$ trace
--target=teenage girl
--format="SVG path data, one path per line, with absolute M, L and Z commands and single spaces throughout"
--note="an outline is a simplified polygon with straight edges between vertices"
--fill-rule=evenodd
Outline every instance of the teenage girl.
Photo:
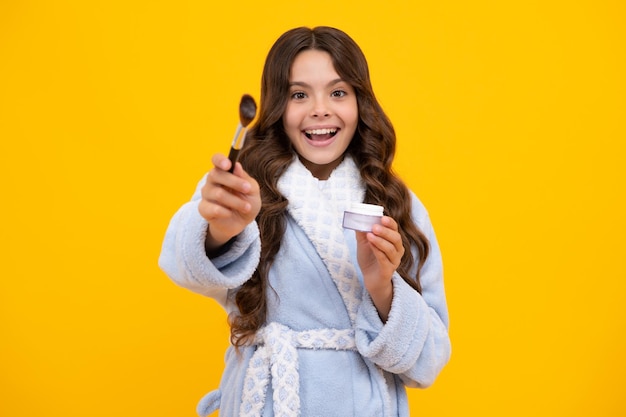
M 374 95 L 365 58 L 357 44 L 344 32 L 330 27 L 296 28 L 283 34 L 271 48 L 263 69 L 259 117 L 248 133 L 247 142 L 232 174 L 230 160 L 220 153 L 212 156 L 213 167 L 199 185 L 191 201 L 181 207 L 171 221 L 165 237 L 159 264 L 176 283 L 219 302 L 229 316 L 232 346 L 228 349 L 220 387 L 203 397 L 197 412 L 204 417 L 219 408 L 222 416 L 409 416 L 406 387 L 428 387 L 450 358 L 448 320 L 440 251 L 425 207 L 392 171 L 396 139 L 393 128 Z M 367 233 L 342 228 L 343 214 L 353 201 L 384 206 L 385 217 Z

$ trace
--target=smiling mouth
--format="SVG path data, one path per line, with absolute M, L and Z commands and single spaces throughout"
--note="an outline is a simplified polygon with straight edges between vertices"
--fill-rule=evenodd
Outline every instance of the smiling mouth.
M 317 129 L 305 130 L 304 133 L 307 138 L 311 140 L 326 140 L 331 138 L 335 136 L 339 129 L 334 128 L 332 129 Z

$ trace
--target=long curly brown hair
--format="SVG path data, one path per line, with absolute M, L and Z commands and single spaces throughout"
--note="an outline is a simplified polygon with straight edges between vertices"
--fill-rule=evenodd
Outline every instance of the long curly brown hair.
M 429 242 L 411 219 L 411 198 L 408 188 L 393 172 L 391 167 L 395 151 L 396 138 L 393 126 L 376 99 L 371 84 L 366 58 L 357 44 L 345 32 L 329 27 L 299 27 L 286 32 L 277 40 L 268 53 L 263 72 L 258 120 L 250 130 L 240 160 L 245 170 L 259 182 L 263 207 L 256 219 L 260 230 L 261 248 L 261 261 L 253 275 L 237 292 L 235 300 L 240 313 L 231 315 L 231 342 L 237 347 L 244 345 L 265 322 L 267 282 L 268 272 L 279 250 L 285 229 L 285 217 L 288 201 L 278 190 L 277 181 L 294 157 L 295 151 L 284 131 L 282 118 L 287 105 L 291 64 L 300 52 L 312 49 L 324 51 L 330 54 L 335 69 L 341 78 L 352 85 L 356 93 L 359 116 L 357 130 L 346 152 L 353 156 L 366 186 L 365 202 L 384 206 L 387 214 L 398 222 L 405 252 L 397 271 L 410 286 L 420 293 L 419 272 L 429 254 Z M 417 260 L 417 274 L 411 277 L 411 271 Z M 415 260 L 411 248 L 415 248 L 418 256 Z

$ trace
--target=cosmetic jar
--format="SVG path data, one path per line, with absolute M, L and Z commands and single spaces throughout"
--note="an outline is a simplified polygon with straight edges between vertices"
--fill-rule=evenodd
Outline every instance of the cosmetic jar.
M 380 224 L 383 213 L 383 207 L 377 205 L 358 203 L 352 203 L 348 210 L 344 211 L 343 224 L 344 228 L 367 232 L 371 232 L 373 224 Z

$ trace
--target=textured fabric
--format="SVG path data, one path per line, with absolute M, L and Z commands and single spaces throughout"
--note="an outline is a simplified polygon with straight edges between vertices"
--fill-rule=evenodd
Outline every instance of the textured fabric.
M 364 286 L 356 258 L 356 241 L 354 232 L 340 227 L 342 212 L 351 201 L 362 201 L 363 196 L 356 169 L 350 159 L 346 159 L 332 174 L 321 189 L 316 179 L 296 160 L 280 183 L 281 191 L 289 194 L 289 205 L 284 238 L 268 277 L 266 329 L 257 334 L 257 345 L 242 347 L 237 355 L 231 347 L 227 352 L 220 387 L 203 398 L 198 407 L 199 415 L 207 415 L 219 408 L 221 416 L 234 417 L 245 411 L 241 404 L 257 404 L 248 401 L 247 376 L 258 363 L 259 375 L 268 375 L 260 385 L 256 414 L 265 417 L 278 415 L 274 409 L 291 404 L 304 416 L 311 417 L 332 415 L 370 417 L 393 416 L 408 417 L 408 404 L 404 386 L 425 387 L 432 383 L 449 358 L 448 320 L 439 247 L 426 210 L 418 199 L 412 194 L 412 213 L 414 220 L 430 241 L 431 252 L 421 274 L 422 294 L 417 293 L 396 274 L 392 277 L 394 292 L 388 320 L 383 324 Z M 191 201 L 183 206 L 174 216 L 166 233 L 159 264 L 177 284 L 217 300 L 229 314 L 238 312 L 233 300 L 240 285 L 250 277 L 259 261 L 260 248 L 257 225 L 253 222 L 237 237 L 227 252 L 212 260 L 202 256 L 207 225 L 197 212 L 198 190 Z M 325 329 L 353 333 L 355 348 L 337 349 L 328 344 L 321 348 L 307 348 L 293 337 Z M 295 396 L 276 388 L 293 380 L 292 371 L 297 371 L 300 383 L 293 385 Z M 275 349 L 291 351 L 290 369 L 286 369 Z M 281 398 L 299 398 L 281 403 Z
M 344 237 L 342 226 L 343 212 L 354 202 L 363 202 L 365 191 L 360 179 L 360 174 L 352 159 L 348 158 L 332 172 L 332 187 L 322 187 L 321 192 L 325 198 L 320 198 L 320 190 L 317 179 L 311 175 L 307 168 L 296 158 L 279 180 L 278 185 L 279 191 L 289 200 L 288 211 L 307 235 L 326 266 L 341 295 L 352 323 L 354 323 L 362 294 L 362 288 L 358 280 L 356 269 L 350 261 L 349 249 Z
M 295 417 L 300 415 L 300 410 L 298 360 L 298 349 L 317 349 L 356 350 L 354 331 L 350 329 L 339 330 L 333 329 L 321 329 L 295 332 L 285 326 L 275 323 L 271 323 L 258 332 L 255 339 L 255 343 L 258 347 L 251 359 L 246 374 L 240 416 L 245 417 L 255 417 L 260 416 L 265 404 L 267 386 L 271 378 L 274 393 L 273 398 L 273 410 L 275 416 Z
M 361 184 L 358 171 L 350 158 L 333 172 L 333 187 L 319 187 L 318 182 L 296 158 L 278 182 L 279 191 L 289 200 L 288 211 L 310 240 L 326 266 L 343 300 L 352 325 L 355 321 L 362 294 L 362 289 L 354 266 L 350 261 L 350 255 L 341 226 L 341 215 L 353 200 L 359 202 L 363 200 L 364 190 Z M 262 345 L 253 356 L 246 374 L 244 398 L 242 405 L 242 416 L 258 416 L 264 403 L 265 393 L 270 373 L 262 371 L 271 364 L 271 375 L 274 391 L 274 415 L 279 416 L 300 416 L 299 383 L 299 376 L 297 368 L 297 347 L 305 347 L 295 343 L 297 339 L 289 328 L 271 322 L 256 338 Z M 328 340 L 322 343 L 321 335 L 330 340 L 343 332 L 332 329 L 317 331 L 316 339 L 321 349 L 337 349 L 338 345 Z M 347 330 L 350 334 L 350 345 L 354 346 L 353 330 Z M 318 195 L 320 189 L 327 194 L 325 199 L 320 199 Z M 304 333 L 310 335 L 310 331 Z

